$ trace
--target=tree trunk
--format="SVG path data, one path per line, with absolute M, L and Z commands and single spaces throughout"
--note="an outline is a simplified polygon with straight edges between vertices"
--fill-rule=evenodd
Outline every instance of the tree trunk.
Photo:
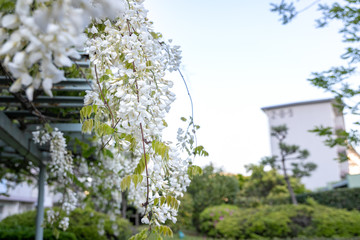
M 296 205 L 298 204 L 292 187 L 290 183 L 289 177 L 288 177 L 285 165 L 285 159 L 286 158 L 282 157 L 281 162 L 282 162 L 282 166 L 284 174 L 284 177 L 290 194 L 291 198 L 292 204 Z

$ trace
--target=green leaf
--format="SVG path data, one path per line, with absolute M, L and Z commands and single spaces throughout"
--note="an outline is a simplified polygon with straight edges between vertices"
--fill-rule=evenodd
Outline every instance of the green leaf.
M 193 151 L 194 156 L 195 155 L 204 156 L 206 156 L 204 157 L 209 156 L 208 152 L 206 151 L 204 147 L 200 145 L 201 146 L 196 147 Z
M 93 111 L 96 115 L 98 109 L 98 105 L 92 105 Z
M 165 144 L 162 142 L 155 140 L 153 140 L 152 143 L 152 148 L 155 152 L 156 154 L 161 156 L 165 161 L 169 160 L 169 152 L 170 148 Z
M 173 233 L 171 229 L 167 226 L 156 226 L 155 229 L 155 231 L 165 236 L 173 237 Z
M 130 186 L 132 178 L 129 174 L 128 176 L 124 177 L 121 182 L 120 185 L 120 186 L 122 190 L 123 191 L 127 191 L 125 190 L 130 188 Z
M 159 203 L 159 198 L 155 198 L 157 199 L 154 199 L 154 206 L 158 205 Z
M 147 239 L 148 235 L 148 229 L 146 228 L 144 229 L 139 233 L 131 237 L 130 240 L 143 240 Z
M 184 117 L 181 117 L 180 119 L 185 122 L 188 120 Z
M 100 77 L 99 81 L 102 82 L 107 80 L 111 78 L 107 75 L 104 75 Z
M 48 133 L 52 133 L 53 129 L 50 125 L 51 124 L 46 123 L 44 127 L 45 129 Z
M 113 153 L 108 149 L 104 148 L 103 151 L 103 155 L 105 156 L 113 159 L 114 157 Z
M 134 171 L 134 174 L 138 174 L 140 175 L 144 172 L 146 164 L 145 166 L 145 159 L 143 154 L 137 166 Z M 149 161 L 149 156 L 147 153 L 146 156 L 147 164 Z
M 93 122 L 94 124 L 93 119 L 89 119 L 85 120 L 82 124 L 82 132 L 85 133 L 89 133 L 89 135 L 92 131 L 93 125 Z
M 165 203 L 166 199 L 163 195 L 160 199 L 160 206 L 161 206 Z
M 136 188 L 138 184 L 142 182 L 143 178 L 143 176 L 138 174 L 134 174 L 133 176 L 132 174 L 132 180 L 135 186 L 135 188 Z
M 97 132 L 97 133 L 99 136 L 103 136 L 110 135 L 114 133 L 114 129 L 105 123 L 103 123 L 98 127 Z
M 188 170 L 188 174 L 190 178 L 193 178 L 193 176 L 198 175 L 202 175 L 203 171 L 202 170 L 199 166 L 193 165 L 191 166 L 189 166 Z

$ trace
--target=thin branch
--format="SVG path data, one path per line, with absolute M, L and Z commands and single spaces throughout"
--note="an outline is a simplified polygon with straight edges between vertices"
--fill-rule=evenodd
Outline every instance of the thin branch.
M 146 154 L 145 141 L 144 134 L 143 130 L 142 123 L 140 123 L 140 127 L 141 131 L 143 148 L 143 153 L 145 162 L 146 176 L 147 186 L 146 184 L 147 189 L 146 198 L 146 202 L 142 204 L 145 208 L 145 215 L 147 211 L 147 207 L 149 203 L 149 193 L 150 189 L 149 182 L 149 176 L 147 162 Z M 137 80 L 138 79 L 135 79 L 135 83 L 137 98 L 138 103 L 140 102 L 139 91 Z M 128 19 L 127 22 L 129 33 L 130 37 L 132 34 L 130 28 L 131 30 L 130 24 Z M 136 72 L 136 68 L 134 62 L 133 63 L 133 72 Z M 151 224 L 149 228 L 151 229 Z
M 110 107 L 104 95 L 103 94 L 100 84 L 98 77 L 96 65 L 94 65 L 95 72 L 96 76 L 96 79 L 98 87 L 99 87 L 100 93 L 103 99 L 103 101 L 105 105 L 108 109 L 111 115 L 112 126 L 114 129 L 114 116 Z
M 85 74 L 82 70 L 80 66 L 75 62 L 74 62 L 76 66 L 78 71 L 79 71 L 83 78 L 84 78 L 91 89 L 93 92 L 94 90 L 91 83 L 90 82 L 87 78 Z
M 301 13 L 307 10 L 313 6 L 314 5 L 321 1 L 322 0 L 317 0 L 315 1 L 302 9 L 297 12 L 297 14 Z

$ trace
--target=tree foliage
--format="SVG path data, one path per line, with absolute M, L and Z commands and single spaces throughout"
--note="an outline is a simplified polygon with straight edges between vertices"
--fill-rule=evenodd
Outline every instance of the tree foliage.
M 236 176 L 228 176 L 221 173 L 221 170 L 214 168 L 211 164 L 203 169 L 203 174 L 194 177 L 188 189 L 188 193 L 192 196 L 193 202 L 193 221 L 194 225 L 198 228 L 199 224 L 199 215 L 205 208 L 209 206 L 213 206 L 226 203 L 230 204 L 234 203 L 237 193 L 239 190 L 239 185 Z
M 283 0 L 279 3 L 272 3 L 271 11 L 275 12 L 281 16 L 280 20 L 283 24 L 287 24 L 302 12 L 313 6 L 317 5 L 317 9 L 322 15 L 320 18 L 316 19 L 317 27 L 322 28 L 334 22 L 342 24 L 338 33 L 342 35 L 342 40 L 346 45 L 345 52 L 339 57 L 344 61 L 344 65 L 328 67 L 330 69 L 318 72 L 314 72 L 308 80 L 312 85 L 325 91 L 332 93 L 335 98 L 334 105 L 338 108 L 339 112 L 343 112 L 356 115 L 360 114 L 359 110 L 360 103 L 359 98 L 360 90 L 360 86 L 356 79 L 358 74 L 358 66 L 360 59 L 360 50 L 359 46 L 360 36 L 359 28 L 360 18 L 360 5 L 358 0 L 333 1 L 331 4 L 324 1 L 314 1 L 308 6 L 303 9 L 299 10 L 297 5 L 299 1 L 289 1 Z M 338 145 L 345 146 L 349 144 L 358 145 L 360 138 L 357 128 L 360 122 L 355 120 L 353 128 L 348 131 L 341 129 L 332 129 L 327 126 L 316 126 L 313 131 L 319 135 L 327 137 L 325 144 L 331 147 Z M 342 161 L 347 160 L 347 156 L 343 155 L 338 158 Z
M 279 153 L 280 152 L 279 156 L 265 157 L 267 158 L 262 159 L 261 164 L 266 165 L 270 165 L 274 169 L 281 169 L 283 173 L 286 184 L 292 200 L 292 204 L 297 204 L 297 202 L 293 188 L 291 184 L 289 174 L 290 168 L 292 172 L 292 176 L 299 179 L 306 176 L 310 176 L 311 172 L 315 170 L 317 166 L 315 163 L 309 162 L 303 162 L 309 156 L 309 152 L 304 149 L 300 149 L 299 145 L 291 145 L 284 142 L 285 138 L 286 138 L 288 133 L 288 129 L 286 125 L 280 125 L 278 126 L 273 126 L 271 129 L 271 136 L 275 138 L 278 142 Z M 288 167 L 288 162 L 291 162 L 291 168 Z

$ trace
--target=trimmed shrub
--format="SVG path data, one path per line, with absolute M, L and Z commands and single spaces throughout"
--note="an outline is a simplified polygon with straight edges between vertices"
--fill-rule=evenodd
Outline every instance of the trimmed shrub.
M 35 228 L 19 227 L 17 228 L 0 228 L 0 240 L 31 240 L 35 239 Z M 53 234 L 51 230 L 47 229 L 45 229 L 43 235 L 43 239 L 45 240 L 77 240 L 75 234 L 67 232 L 60 232 L 59 234 L 59 238 L 57 239 L 56 238 Z
M 355 188 L 347 189 L 349 188 L 345 188 L 341 189 L 335 189 L 330 191 L 316 192 L 297 195 L 296 197 L 299 203 L 303 203 L 307 201 L 305 200 L 310 197 L 312 198 L 320 204 L 332 207 L 338 208 L 342 208 L 350 210 L 357 209 L 355 210 L 360 210 L 360 188 Z
M 282 238 L 311 237 L 353 237 L 360 236 L 360 213 L 357 211 L 349 211 L 327 207 L 312 203 L 312 206 L 306 205 L 296 205 L 262 206 L 258 208 L 250 208 L 242 209 L 232 206 L 231 210 L 233 214 L 230 215 L 227 209 L 230 206 L 220 206 L 208 208 L 201 214 L 201 228 L 209 237 L 221 237 L 233 239 Z
M 201 231 L 212 237 L 216 237 L 220 235 L 219 229 L 216 227 L 218 223 L 225 219 L 225 218 L 233 215 L 237 213 L 235 212 L 240 212 L 240 210 L 238 207 L 231 205 L 219 205 L 221 206 L 210 207 L 205 209 L 200 215 L 200 231 Z
M 118 218 L 114 221 L 110 221 L 109 217 L 106 214 L 100 213 L 90 209 L 76 209 L 71 213 L 70 218 L 69 227 L 66 232 L 60 232 L 60 235 L 64 233 L 72 233 L 76 238 L 74 239 L 89 240 L 125 239 L 128 239 L 131 235 L 131 225 L 126 219 Z M 0 222 L 0 229 L 5 229 L 10 230 L 5 234 L 10 234 L 11 230 L 15 234 L 21 234 L 23 230 L 27 234 L 32 231 L 30 230 L 35 228 L 36 211 L 30 211 L 22 214 L 9 216 Z M 44 232 L 44 239 L 53 239 L 52 229 L 45 229 Z M 104 221 L 104 230 L 103 235 L 99 234 L 99 230 L 98 225 L 100 221 Z M 19 239 L 28 239 L 24 237 Z M 45 238 L 48 234 L 49 238 Z M 33 230 L 34 234 L 35 236 L 35 231 Z M 70 237 L 65 239 L 71 239 Z

